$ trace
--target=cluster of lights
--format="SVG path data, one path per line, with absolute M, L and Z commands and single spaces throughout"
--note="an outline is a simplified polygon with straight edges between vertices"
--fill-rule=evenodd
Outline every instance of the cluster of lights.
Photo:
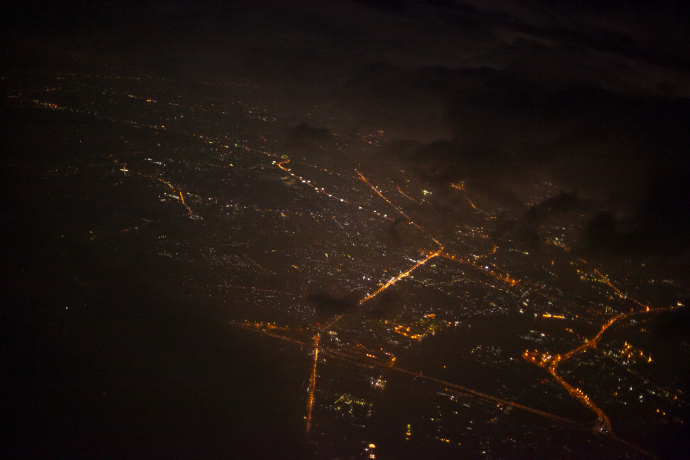
M 461 263 L 466 263 L 491 275 L 497 279 L 503 281 L 511 286 L 513 286 L 519 282 L 519 281 L 512 278 L 508 275 L 504 275 L 497 272 L 488 265 L 482 265 L 471 259 L 465 259 L 451 255 L 447 253 L 443 253 L 441 256 L 448 259 Z M 497 248 L 494 244 L 494 249 L 490 254 L 496 253 Z M 485 256 L 476 256 L 475 260 L 480 258 Z
M 566 318 L 562 315 L 553 315 L 550 313 L 546 313 L 542 314 L 542 317 L 547 318 L 561 319 L 565 319 Z
M 464 182 L 461 182 L 457 184 L 451 184 L 452 187 L 456 189 L 460 190 L 464 192 L 465 197 L 473 209 L 483 214 L 487 217 L 490 218 L 491 216 L 487 213 L 484 211 L 477 208 L 467 194 L 467 193 L 464 186 Z
M 137 176 L 156 180 L 164 184 L 171 189 L 174 194 L 176 199 L 179 194 L 179 199 L 182 204 L 187 210 L 190 216 L 195 216 L 191 208 L 185 203 L 183 195 L 181 189 L 175 189 L 171 183 L 159 177 L 144 174 L 132 171 L 125 166 L 120 170 L 124 172 L 126 176 L 129 173 L 133 174 Z
M 549 353 L 541 355 L 527 351 L 522 354 L 523 358 L 541 367 L 545 367 L 558 383 L 562 386 L 573 396 L 588 408 L 597 414 L 599 422 L 596 430 L 607 433 L 611 436 L 618 440 L 612 433 L 610 421 L 607 415 L 598 407 L 590 401 L 589 397 L 578 388 L 572 386 L 566 382 L 558 375 L 556 371 L 560 363 L 577 354 L 589 348 L 596 348 L 597 344 L 604 332 L 616 322 L 616 321 L 642 312 L 633 312 L 629 313 L 616 315 L 603 325 L 595 337 L 585 341 L 582 345 L 562 355 L 556 355 L 552 357 Z M 604 282 L 611 287 L 623 298 L 628 297 L 620 291 L 603 275 L 599 271 L 595 270 Z M 675 308 L 673 307 L 655 309 L 655 311 L 665 310 Z M 630 346 L 626 343 L 626 347 L 624 351 L 630 350 Z M 650 312 L 649 307 L 645 305 L 645 312 Z
M 646 357 L 648 363 L 652 362 L 652 359 L 650 355 L 646 356 L 641 350 L 637 349 L 630 344 L 626 341 L 623 348 L 617 355 L 617 357 L 627 360 L 640 358 L 645 359 Z M 610 355 L 611 351 L 607 354 Z
M 631 314 L 620 314 L 611 319 L 604 325 L 596 336 L 575 349 L 563 355 L 542 354 L 541 356 L 527 352 L 522 356 L 536 364 L 548 369 L 555 379 L 575 397 L 598 415 L 600 423 L 598 430 L 606 430 L 612 437 L 609 419 L 601 410 L 590 401 L 588 396 L 584 394 L 581 390 L 570 385 L 557 375 L 556 370 L 561 362 L 591 347 L 595 348 L 605 330 L 621 318 L 629 316 Z M 508 277 L 496 273 L 487 266 L 482 267 L 481 265 L 460 259 L 442 253 L 442 248 L 425 259 L 416 263 L 411 269 L 398 275 L 390 280 L 373 293 L 368 295 L 360 301 L 360 305 L 369 300 L 401 279 L 409 276 L 411 272 L 432 258 L 441 255 L 450 259 L 473 265 L 508 283 L 512 286 L 518 282 Z M 313 351 L 314 361 L 310 384 L 306 429 L 310 431 L 311 423 L 319 348 L 319 334 L 315 334 L 314 338 Z M 278 167 L 303 183 L 311 187 L 319 193 L 325 194 L 334 199 L 350 204 L 347 200 L 330 195 L 322 188 L 316 187 L 308 180 L 296 175 L 282 165 L 289 162 L 289 158 L 277 163 Z M 174 194 L 178 195 L 181 202 L 186 208 L 190 216 L 194 216 L 191 208 L 186 204 L 181 190 L 177 190 L 168 182 L 158 177 L 132 172 L 125 167 L 121 169 L 126 175 L 130 173 L 143 177 L 151 178 L 160 181 L 171 189 Z M 362 180 L 366 183 L 382 198 L 406 218 L 408 217 L 403 211 L 382 195 L 378 189 L 368 182 L 360 172 L 356 171 Z M 244 322 L 245 326 L 258 329 L 263 328 L 272 330 L 276 329 L 287 330 L 287 328 L 278 327 L 269 323 L 252 323 Z M 603 282 L 613 289 L 621 298 L 626 299 L 627 295 L 623 293 L 617 288 L 604 276 L 595 270 Z M 489 217 L 487 213 L 478 209 L 466 194 L 464 184 L 451 184 L 456 189 L 464 191 L 468 201 L 473 208 Z M 55 110 L 73 110 L 55 104 L 51 104 L 38 101 L 32 101 L 39 105 Z M 411 327 L 396 326 L 395 331 L 406 336 Z M 139 126 L 145 126 L 156 129 L 165 129 L 165 126 L 151 125 L 143 125 L 133 122 L 127 122 Z M 542 317 L 551 318 L 563 318 L 563 315 L 553 315 L 545 312 Z M 633 352 L 626 341 L 626 348 L 622 351 L 630 357 Z M 369 458 L 375 458 L 373 450 L 376 446 L 370 443 L 367 450 L 371 450 Z M 406 439 L 411 436 L 411 425 L 407 424 Z M 630 299 L 634 302 L 650 311 L 649 306 L 643 304 L 636 300 Z M 418 339 L 425 334 L 413 334 L 409 338 Z M 406 198 L 416 201 L 406 195 L 398 186 L 398 191 Z M 449 439 L 441 438 L 436 439 L 448 443 Z M 241 146 L 247 150 L 252 150 L 262 153 L 267 153 Z M 268 334 L 279 338 L 288 339 L 279 335 Z M 154 103 L 157 101 L 146 98 L 147 102 Z M 432 193 L 425 190 L 423 195 L 428 195 Z M 367 353 L 367 357 L 374 358 L 376 357 Z M 565 245 L 554 243 L 566 249 Z M 495 245 L 492 254 L 497 251 Z M 329 326 L 341 317 L 337 317 Z M 139 228 L 133 227 L 124 231 Z M 640 350 L 640 356 L 644 356 Z M 132 98 L 137 96 L 128 95 Z M 435 243 L 441 244 L 434 239 Z M 260 267 L 259 263 L 253 262 Z M 382 380 L 378 379 L 377 384 Z
M 376 447 L 376 445 L 372 443 L 370 443 L 366 449 L 365 447 L 365 451 L 369 451 L 369 456 L 367 456 L 371 459 L 375 459 L 376 458 L 375 455 L 374 450 Z
M 402 279 L 410 275 L 413 271 L 426 263 L 431 259 L 441 254 L 443 248 L 442 248 L 416 263 L 413 267 L 406 271 L 401 273 L 397 276 L 392 278 L 385 284 L 379 288 L 379 289 L 363 298 L 359 303 L 360 306 L 380 293 L 393 285 Z M 336 317 L 330 322 L 323 327 L 323 329 L 327 329 L 340 320 L 349 310 L 347 310 Z
M 335 199 L 348 204 L 352 204 L 350 202 L 342 198 L 340 198 L 326 192 L 324 188 L 319 188 L 312 184 L 310 180 L 305 179 L 302 177 L 295 174 L 289 169 L 283 166 L 285 164 L 290 162 L 289 158 L 284 158 L 283 161 L 273 163 L 279 168 L 304 184 L 314 189 L 318 193 L 324 194 L 331 198 Z
M 400 208 L 395 205 L 389 200 L 374 186 L 357 170 L 355 169 L 361 180 L 371 187 L 377 194 L 389 204 L 397 211 L 403 216 L 409 220 L 409 218 Z

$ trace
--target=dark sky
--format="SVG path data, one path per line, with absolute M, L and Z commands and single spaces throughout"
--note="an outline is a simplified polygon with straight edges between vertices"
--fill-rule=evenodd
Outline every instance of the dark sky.
M 690 33 L 686 26 L 690 8 L 682 2 L 568 2 L 442 0 L 422 2 L 344 1 L 204 2 L 53 2 L 43 5 L 4 6 L 11 44 L 26 44 L 29 39 L 66 51 L 89 52 L 107 62 L 172 78 L 195 80 L 232 78 L 266 87 L 275 106 L 294 115 L 297 126 L 302 112 L 315 110 L 339 130 L 384 131 L 386 141 L 378 159 L 383 167 L 406 167 L 420 172 L 420 180 L 438 187 L 460 180 L 502 209 L 513 209 L 512 218 L 523 212 L 526 193 L 533 184 L 545 181 L 593 202 L 591 210 L 611 211 L 611 218 L 589 236 L 618 242 L 595 241 L 592 247 L 606 247 L 613 252 L 671 253 L 687 257 L 688 246 L 683 235 L 689 231 L 690 191 L 688 150 L 690 146 Z

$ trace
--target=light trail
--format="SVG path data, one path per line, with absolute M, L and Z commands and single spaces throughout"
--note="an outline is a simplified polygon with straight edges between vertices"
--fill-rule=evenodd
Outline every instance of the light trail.
M 312 187 L 316 192 L 326 195 L 329 197 L 344 203 L 351 204 L 349 201 L 326 192 L 322 189 L 320 189 L 314 185 L 309 181 L 293 173 L 282 165 L 290 162 L 290 160 L 286 158 L 281 161 L 276 163 L 276 166 L 296 179 L 297 179 L 308 186 Z
M 485 254 L 487 255 L 483 255 L 480 257 L 484 257 L 486 256 L 495 254 L 498 248 L 498 246 L 494 244 L 494 246 L 492 250 L 492 252 Z
M 235 324 L 248 327 L 260 328 L 265 327 L 269 329 L 276 329 L 288 331 L 291 330 L 287 327 L 277 326 L 269 322 L 256 322 L 252 323 L 252 322 L 245 321 L 244 323 L 234 322 L 231 324 Z
M 361 180 L 371 187 L 377 194 L 389 204 L 397 211 L 403 216 L 407 219 L 410 224 L 413 225 L 423 232 L 431 239 L 442 248 L 442 244 L 431 235 L 424 230 L 421 226 L 411 220 L 402 210 L 402 209 L 395 205 L 389 200 L 373 185 L 356 169 L 355 169 Z M 399 192 L 404 194 L 398 186 Z
M 327 355 L 337 357 L 341 359 L 349 361 L 358 365 L 363 365 L 367 367 L 372 367 L 372 365 L 377 365 L 384 368 L 388 367 L 392 367 L 394 360 L 389 362 L 385 362 L 377 358 L 365 355 L 361 356 L 353 355 L 329 348 L 322 348 L 321 352 Z
M 486 212 L 477 208 L 469 197 L 469 196 L 466 195 L 466 197 L 468 201 L 472 208 L 485 215 L 485 216 L 490 218 L 490 215 Z
M 589 397 L 578 388 L 573 387 L 566 382 L 556 372 L 556 366 L 550 366 L 548 369 L 551 374 L 572 396 L 576 397 L 579 401 L 598 416 L 597 429 L 604 431 L 609 435 L 613 436 L 610 420 L 609 418 L 600 408 L 590 401 Z
M 374 186 L 356 169 L 355 169 L 361 180 L 371 187 L 379 196 L 389 204 L 404 217 L 411 221 L 411 220 L 400 208 L 395 205 L 389 200 Z
M 156 180 L 164 184 L 170 188 L 172 192 L 179 195 L 182 203 L 188 211 L 189 215 L 193 216 L 194 214 L 192 210 L 185 202 L 182 193 L 181 189 L 179 190 L 175 189 L 172 184 L 159 177 L 149 175 L 131 171 L 132 170 L 127 170 L 127 172 L 134 174 L 140 177 L 144 177 Z
M 408 276 L 416 269 L 423 265 L 431 259 L 441 254 L 443 248 L 434 253 L 430 255 L 421 261 L 417 262 L 413 267 L 406 271 L 401 273 L 397 276 L 388 281 L 387 283 L 374 292 L 368 295 L 360 301 L 358 305 L 360 306 L 383 291 L 396 283 L 400 280 Z M 347 311 L 336 317 L 333 321 L 325 325 L 323 329 L 326 329 L 330 327 L 348 313 Z
M 243 256 L 252 262 L 264 271 L 266 271 L 262 266 L 252 259 L 245 254 L 243 254 Z
M 604 284 L 605 284 L 612 288 L 621 298 L 626 298 L 626 296 L 616 287 L 608 280 L 608 278 L 595 269 L 594 272 L 603 280 Z
M 388 282 L 374 292 L 363 298 L 358 304 L 360 306 L 377 295 L 398 282 L 400 280 L 410 275 L 415 270 L 426 263 L 433 258 L 441 254 L 443 247 L 421 261 L 417 262 L 413 267 L 388 281 Z M 352 310 L 347 310 L 335 318 L 330 322 L 321 328 L 321 330 L 325 330 L 329 328 Z
M 615 286 L 610 282 L 608 278 L 595 269 L 594 272 L 602 279 L 604 283 L 611 288 L 618 294 L 620 298 L 624 299 L 628 299 L 640 306 L 645 308 L 649 311 L 649 306 L 644 304 L 637 300 L 633 298 L 628 297 L 628 295 L 622 292 Z
M 403 192 L 399 186 L 397 186 L 397 189 L 401 195 L 402 195 L 406 198 L 418 204 L 420 203 L 416 200 L 412 198 Z
M 447 253 L 444 253 L 440 256 L 460 263 L 470 265 L 480 270 L 484 273 L 487 273 L 499 280 L 503 281 L 512 286 L 516 285 L 519 281 L 512 278 L 508 274 L 502 275 L 496 272 L 492 269 L 488 270 L 483 266 L 475 262 L 468 258 L 468 260 L 458 257 L 452 255 Z M 495 253 L 497 249 L 497 245 L 494 245 L 493 251 L 486 255 L 490 255 Z M 477 257 L 478 258 L 484 257 L 484 255 Z
M 475 205 L 469 197 L 465 188 L 464 187 L 464 182 L 462 182 L 458 185 L 459 184 L 451 184 L 452 187 L 459 190 L 463 191 L 465 197 L 473 209 L 483 214 L 488 218 L 492 217 L 486 212 L 476 207 Z
M 499 287 L 470 276 L 463 272 L 462 274 L 463 278 L 461 279 L 455 279 L 450 281 L 444 282 L 417 281 L 424 286 L 432 287 L 435 286 L 452 286 L 458 283 L 469 281 L 475 283 L 480 284 L 487 287 L 495 289 L 499 289 Z M 518 295 L 508 292 L 515 297 Z
M 555 298 L 541 292 L 540 291 L 539 289 L 535 289 L 535 290 L 531 292 L 535 294 L 543 297 L 549 301 L 554 302 L 559 302 L 563 303 L 568 306 L 573 307 L 573 308 L 578 306 L 575 303 L 562 299 Z M 601 316 L 594 315 L 598 318 L 601 318 Z M 543 289 L 543 286 L 539 286 L 537 287 Z M 529 291 L 525 293 L 525 295 L 530 292 L 530 291 Z
M 150 221 L 139 224 L 139 225 L 123 229 L 118 231 L 118 233 L 125 233 L 133 230 L 137 230 L 142 227 L 153 223 L 158 223 L 161 221 Z
M 395 284 L 400 280 L 408 276 L 415 270 L 426 263 L 433 258 L 440 255 L 443 250 L 443 247 L 421 261 L 417 262 L 413 267 L 406 271 L 401 273 L 395 277 L 390 280 L 376 291 L 368 295 L 359 302 L 359 306 L 363 304 L 383 291 Z
M 312 372 L 310 382 L 310 390 L 307 405 L 306 428 L 306 432 L 310 431 L 312 420 L 312 410 L 314 397 L 314 393 L 316 380 L 316 373 L 318 360 L 319 346 L 318 347 L 320 335 L 317 333 L 314 337 L 314 349 L 313 347 L 314 360 Z

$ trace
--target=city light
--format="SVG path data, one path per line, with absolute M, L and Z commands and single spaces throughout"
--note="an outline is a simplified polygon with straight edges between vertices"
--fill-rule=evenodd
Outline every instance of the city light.
M 361 180 L 371 187 L 377 194 L 395 209 L 403 216 L 409 220 L 409 218 L 400 208 L 395 205 L 389 200 L 374 186 L 356 169 L 355 169 Z
M 307 405 L 306 427 L 306 431 L 309 432 L 311 427 L 312 421 L 312 411 L 314 399 L 314 395 L 316 380 L 316 374 L 318 358 L 319 348 L 319 341 L 320 335 L 316 334 L 314 337 L 313 353 L 314 357 L 313 367 L 311 376 L 310 381 L 310 387 L 308 400 Z
M 93 239 L 122 234 L 150 225 L 142 234 L 153 234 L 150 254 L 162 260 L 166 271 L 174 262 L 194 267 L 186 278 L 170 269 L 172 279 L 181 279 L 183 294 L 228 306 L 225 324 L 275 339 L 278 347 L 295 348 L 308 363 L 308 350 L 313 359 L 307 392 L 305 374 L 297 397 L 302 408 L 306 397 L 305 429 L 314 443 L 327 423 L 320 423 L 333 406 L 370 408 L 398 388 L 390 374 L 447 391 L 447 398 L 469 397 L 494 411 L 516 408 L 574 430 L 584 431 L 644 455 L 649 454 L 614 435 L 605 398 L 613 393 L 621 404 L 634 386 L 613 392 L 575 380 L 577 373 L 566 373 L 561 363 L 583 364 L 595 349 L 616 378 L 627 372 L 643 380 L 652 395 L 643 394 L 647 402 L 662 393 L 670 403 L 684 397 L 647 377 L 663 360 L 615 337 L 603 351 L 602 334 L 614 326 L 629 327 L 643 336 L 650 323 L 636 328 L 634 315 L 653 314 L 677 307 L 649 308 L 658 301 L 654 289 L 635 286 L 635 293 L 646 303 L 630 297 L 598 270 L 568 251 L 580 224 L 562 223 L 538 227 L 545 246 L 528 251 L 519 242 L 498 235 L 468 208 L 462 208 L 472 219 L 444 222 L 443 233 L 434 236 L 412 221 L 405 211 L 428 222 L 447 218 L 447 214 L 431 214 L 437 199 L 446 193 L 465 202 L 453 189 L 440 192 L 395 185 L 399 172 L 379 175 L 386 185 L 377 188 L 363 175 L 367 168 L 342 156 L 332 165 L 304 155 L 304 163 L 259 147 L 274 144 L 268 131 L 231 139 L 232 134 L 214 135 L 194 125 L 178 125 L 169 117 L 134 114 L 128 118 L 108 116 L 107 121 L 131 131 L 180 136 L 204 146 L 176 157 L 177 145 L 151 142 L 151 150 L 132 148 L 134 135 L 122 139 L 125 149 L 118 153 L 105 152 L 88 167 L 99 169 L 98 161 L 106 162 L 104 177 L 115 178 L 119 189 L 138 183 L 125 197 L 141 194 L 144 207 L 127 222 L 118 219 L 114 230 L 100 223 L 86 236 Z M 453 366 L 448 356 L 405 366 L 409 355 L 444 338 L 446 329 L 455 324 L 454 334 L 488 341 L 489 332 L 468 322 L 494 314 L 503 318 L 513 315 L 532 329 L 518 337 L 534 342 L 540 351 L 524 351 L 523 360 L 546 370 L 551 376 L 483 343 L 464 356 L 487 366 L 516 361 L 540 375 L 541 383 L 556 382 L 547 390 L 561 398 L 562 390 L 597 417 L 594 423 L 579 422 L 515 402 L 529 399 L 530 388 L 510 388 L 524 393 L 481 392 L 453 383 Z M 183 105 L 165 101 L 165 93 L 140 94 L 132 88 L 123 88 L 120 97 L 145 105 L 149 111 L 169 104 L 176 120 Z M 424 424 L 415 419 L 405 425 L 396 421 L 409 441 L 414 428 L 416 437 L 455 445 L 456 437 L 443 431 L 427 433 Z M 65 105 L 25 98 L 36 109 L 98 115 L 95 108 Z M 396 219 L 417 227 L 391 243 L 384 238 L 396 232 L 394 214 L 374 193 L 406 219 Z M 339 390 L 353 377 L 375 401 L 369 402 Z M 322 292 L 332 293 L 335 309 L 311 306 L 309 295 Z M 471 207 L 488 218 L 508 210 L 493 206 L 494 215 L 475 207 L 463 182 L 450 185 L 463 193 Z M 379 296 L 380 302 L 367 303 L 409 276 L 400 296 Z M 357 449 L 376 449 L 375 444 L 357 438 Z M 201 183 L 208 177 L 220 177 L 228 186 Z M 528 201 L 536 204 L 550 193 L 547 187 Z M 567 291 L 579 277 L 586 289 Z M 208 116 L 210 103 L 193 107 Z M 349 206 L 329 205 L 331 198 Z M 645 349 L 644 341 L 626 337 Z M 314 393 L 318 373 L 321 392 Z M 338 131 L 334 138 L 350 141 Z M 257 122 L 268 117 L 254 113 Z M 356 292 L 358 302 L 346 296 Z M 390 187 L 392 200 L 383 195 Z M 223 225 L 210 224 L 211 216 Z M 201 214 L 210 218 L 196 223 Z M 201 176 L 211 170 L 217 176 Z M 386 311 L 384 301 L 394 304 Z M 338 366 L 328 366 L 334 357 Z

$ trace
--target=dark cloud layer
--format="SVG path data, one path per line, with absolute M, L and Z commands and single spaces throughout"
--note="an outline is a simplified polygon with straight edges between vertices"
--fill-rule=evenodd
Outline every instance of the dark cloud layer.
M 684 306 L 676 310 L 667 312 L 660 313 L 658 317 L 653 323 L 655 335 L 658 341 L 669 343 L 674 343 L 686 341 L 690 338 L 690 307 L 687 306 L 690 299 L 684 299 Z
M 306 299 L 307 304 L 314 308 L 317 314 L 322 317 L 331 317 L 345 312 L 357 306 L 359 298 L 356 292 L 345 296 L 339 296 L 326 292 L 318 292 L 309 295 Z
M 306 123 L 303 123 L 290 130 L 287 137 L 286 146 L 288 150 L 315 150 L 323 143 L 331 138 L 332 136 L 328 129 L 313 127 Z
M 690 241 L 687 237 L 690 233 L 690 181 L 686 171 L 681 174 L 666 175 L 655 177 L 639 207 L 633 215 L 626 219 L 616 219 L 611 211 L 601 211 L 594 215 L 587 225 L 587 242 L 590 249 L 610 254 L 633 255 L 658 255 L 669 257 L 687 254 L 690 249 Z

